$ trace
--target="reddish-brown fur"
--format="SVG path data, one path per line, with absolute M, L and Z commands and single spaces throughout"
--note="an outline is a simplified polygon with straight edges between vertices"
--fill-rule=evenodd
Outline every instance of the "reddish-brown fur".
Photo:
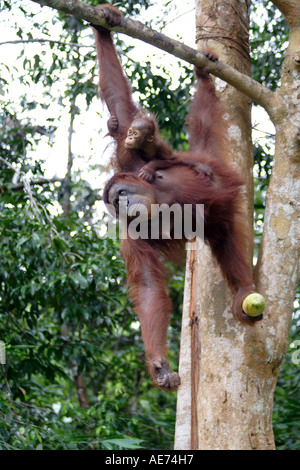
M 131 95 L 131 89 L 127 79 L 124 74 L 122 69 L 109 31 L 98 26 L 94 26 L 95 30 L 95 38 L 97 54 L 99 66 L 99 74 L 100 96 L 106 104 L 112 117 L 117 117 L 117 127 L 116 129 L 108 123 L 109 133 L 115 140 L 117 145 L 114 166 L 118 170 L 137 173 L 150 158 L 143 152 L 135 150 L 129 150 L 125 149 L 124 142 L 129 128 L 134 119 L 146 117 L 151 121 L 154 131 L 154 139 L 157 149 L 157 158 L 167 158 L 172 152 L 168 145 L 161 140 L 156 120 L 153 116 L 145 113 L 136 106 L 133 101 Z M 117 9 L 110 5 L 104 6 L 100 5 L 97 7 L 107 12 L 107 19 L 115 24 L 121 20 L 121 16 Z
M 99 62 L 101 95 L 118 124 L 110 133 L 116 141 L 117 166 L 120 171 L 107 184 L 104 193 L 104 200 L 111 203 L 110 196 L 117 184 L 129 192 L 133 181 L 138 185 L 137 194 L 145 194 L 146 189 L 152 193 L 152 202 L 172 204 L 192 204 L 195 218 L 195 204 L 205 204 L 205 239 L 221 267 L 223 273 L 235 295 L 233 303 L 233 314 L 241 323 L 250 324 L 262 317 L 254 319 L 246 315 L 242 310 L 242 302 L 247 295 L 255 291 L 251 264 L 247 262 L 245 246 L 248 242 L 247 229 L 239 215 L 239 190 L 243 182 L 239 176 L 225 164 L 225 153 L 227 149 L 226 136 L 222 108 L 216 96 L 214 86 L 207 70 L 196 68 L 197 88 L 187 120 L 190 149 L 188 153 L 174 153 L 160 139 L 156 124 L 157 155 L 152 159 L 154 167 L 154 180 L 151 184 L 141 179 L 138 175 L 141 169 L 150 158 L 141 151 L 124 149 L 124 140 L 130 124 L 141 112 L 133 103 L 129 84 L 124 75 L 109 32 L 101 28 L 97 28 L 95 34 Z M 126 263 L 131 296 L 140 322 L 150 372 L 156 385 L 167 390 L 176 389 L 180 382 L 178 374 L 170 372 L 166 357 L 167 353 L 166 340 L 171 304 L 165 289 L 165 269 L 162 263 L 160 254 L 172 261 L 184 258 L 184 240 L 144 240 L 122 239 L 121 250 Z M 117 10 L 106 7 L 102 8 L 111 24 L 120 24 L 121 17 Z M 163 162 L 170 157 L 174 159 L 170 164 Z

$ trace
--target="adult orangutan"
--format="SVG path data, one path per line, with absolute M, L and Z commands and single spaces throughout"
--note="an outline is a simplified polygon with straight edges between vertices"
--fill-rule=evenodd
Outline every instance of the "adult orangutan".
M 99 68 L 101 96 L 107 105 L 111 116 L 108 122 L 109 132 L 116 142 L 116 166 L 119 171 L 108 182 L 104 191 L 104 201 L 115 208 L 118 215 L 121 197 L 127 197 L 127 213 L 132 221 L 132 207 L 145 207 L 149 226 L 153 220 L 152 204 L 179 204 L 182 208 L 187 204 L 191 204 L 193 220 L 198 219 L 197 204 L 204 204 L 204 239 L 210 246 L 234 295 L 233 314 L 242 323 L 251 324 L 262 317 L 250 317 L 244 313 L 242 307 L 243 300 L 250 294 L 255 292 L 252 269 L 246 258 L 247 230 L 241 218 L 238 219 L 239 207 L 239 190 L 243 182 L 237 174 L 225 164 L 223 156 L 227 150 L 222 108 L 216 96 L 214 86 L 207 69 L 195 68 L 197 87 L 187 120 L 190 149 L 189 153 L 175 153 L 161 139 L 155 119 L 144 113 L 133 103 L 129 83 L 124 75 L 109 31 L 94 25 Z M 133 239 L 129 236 L 121 241 L 121 251 L 126 263 L 131 297 L 140 322 L 148 366 L 155 385 L 166 390 L 176 390 L 181 381 L 179 375 L 169 370 L 166 341 L 171 305 L 165 286 L 165 269 L 161 259 L 176 260 L 184 255 L 184 246 L 188 233 L 179 240 L 174 237 L 173 227 L 170 229 L 170 239 L 164 239 L 161 231 L 157 239 Z M 121 23 L 123 16 L 112 6 L 99 6 L 103 11 L 109 24 L 113 26 Z M 211 55 L 207 55 L 212 60 L 217 60 Z

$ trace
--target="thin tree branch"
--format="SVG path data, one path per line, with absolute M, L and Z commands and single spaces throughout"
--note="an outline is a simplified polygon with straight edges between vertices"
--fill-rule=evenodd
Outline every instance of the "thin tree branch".
M 209 67 L 212 74 L 220 78 L 233 86 L 245 94 L 266 109 L 272 120 L 276 120 L 275 107 L 278 94 L 270 90 L 256 81 L 220 61 L 214 62 L 209 61 L 204 54 L 176 40 L 170 38 L 150 28 L 138 21 L 133 20 L 129 18 L 123 18 L 119 26 L 115 27 L 110 27 L 106 21 L 103 13 L 92 6 L 84 3 L 79 0 L 68 0 L 68 2 L 61 0 L 32 0 L 33 2 L 38 3 L 43 6 L 48 6 L 83 19 L 93 24 L 102 26 L 113 31 L 123 33 L 127 35 L 141 40 L 173 55 L 191 64 L 201 67 Z
M 65 180 L 60 178 L 55 177 L 51 179 L 42 178 L 38 180 L 28 180 L 28 184 L 31 185 L 41 185 L 48 184 L 56 182 L 62 182 Z M 12 165 L 8 161 L 1 157 L 0 156 L 0 161 L 6 165 L 19 176 L 25 176 L 25 175 L 21 170 L 17 168 Z M 9 190 L 12 191 L 17 191 L 26 187 L 25 186 L 24 180 L 20 182 L 13 185 L 9 186 Z M 5 185 L 1 187 L 1 191 L 7 190 Z
M 35 39 L 19 40 L 15 40 L 0 42 L 0 46 L 10 44 L 17 44 L 38 43 L 48 43 L 52 44 L 73 47 L 78 48 L 80 47 L 91 48 L 95 47 L 92 45 L 88 45 L 75 43 L 59 41 L 50 39 L 46 39 L 40 38 L 42 39 Z
M 258 132 L 260 132 L 266 135 L 273 137 L 275 137 L 275 134 L 270 132 L 264 131 L 258 128 L 257 125 L 253 125 L 255 126 L 252 126 L 252 129 Z
M 63 200 L 62 204 L 64 213 L 64 215 L 69 215 L 71 210 L 71 195 L 72 187 L 71 189 L 72 177 L 72 172 L 73 160 L 74 156 L 72 150 L 72 141 L 74 133 L 74 123 L 76 114 L 78 114 L 78 109 L 76 105 L 76 91 L 78 86 L 79 80 L 80 57 L 79 52 L 77 52 L 78 56 L 76 59 L 76 73 L 74 81 L 74 84 L 72 88 L 74 91 L 71 97 L 70 110 L 70 122 L 68 136 L 68 157 L 67 172 L 65 176 L 63 187 Z M 76 39 L 78 36 L 78 28 L 76 28 L 75 33 Z
M 32 186 L 38 185 L 41 186 L 46 185 L 52 183 L 58 182 L 62 183 L 64 179 L 55 177 L 54 178 L 48 179 L 43 178 L 38 180 L 30 180 L 29 183 Z M 14 192 L 17 191 L 18 191 L 24 188 L 24 184 L 25 183 L 21 182 L 9 187 L 9 190 Z

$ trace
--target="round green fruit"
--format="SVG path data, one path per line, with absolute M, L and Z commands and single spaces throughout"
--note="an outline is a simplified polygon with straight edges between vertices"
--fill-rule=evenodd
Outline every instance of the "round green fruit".
M 245 298 L 242 305 L 242 308 L 245 314 L 249 316 L 254 317 L 261 315 L 263 313 L 265 306 L 265 301 L 263 296 L 258 293 L 252 293 Z

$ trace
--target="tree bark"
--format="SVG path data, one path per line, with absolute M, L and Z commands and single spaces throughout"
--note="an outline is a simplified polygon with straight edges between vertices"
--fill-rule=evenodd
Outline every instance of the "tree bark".
M 266 298 L 266 308 L 263 321 L 252 327 L 240 325 L 231 318 L 231 298 L 220 275 L 207 250 L 200 252 L 197 276 L 201 278 L 197 306 L 201 336 L 201 345 L 197 367 L 200 371 L 198 388 L 195 392 L 191 382 L 191 374 L 187 368 L 187 352 L 193 357 L 194 353 L 187 319 L 190 309 L 188 299 L 185 304 L 180 367 L 179 373 L 188 378 L 189 387 L 186 382 L 178 391 L 178 409 L 175 442 L 175 449 L 229 449 L 234 450 L 271 449 L 275 447 L 272 429 L 272 412 L 274 391 L 281 364 L 285 356 L 295 293 L 299 277 L 299 208 L 299 164 L 300 82 L 298 54 L 300 50 L 299 7 L 290 11 L 295 2 L 275 2 L 284 4 L 293 20 L 289 47 L 283 68 L 281 91 L 277 93 L 275 162 L 268 194 L 263 239 L 256 274 L 258 291 Z M 197 5 L 197 19 L 198 47 L 204 48 L 208 45 L 218 52 L 222 59 L 235 67 L 246 67 L 249 74 L 249 60 L 245 46 L 247 42 L 247 2 L 216 0 L 212 1 L 198 0 Z M 229 115 L 229 129 L 233 152 L 231 156 L 233 164 L 238 163 L 247 179 L 248 217 L 250 207 L 253 208 L 251 182 L 251 158 L 249 104 L 235 91 L 225 86 L 220 93 L 221 99 L 225 101 Z M 192 404 L 194 393 L 198 400 L 197 429 L 191 425 L 195 410 L 188 403 Z M 187 293 L 193 283 L 193 276 L 187 279 Z M 186 403 L 184 413 L 179 413 L 182 403 Z M 294 19 L 298 11 L 298 24 Z

